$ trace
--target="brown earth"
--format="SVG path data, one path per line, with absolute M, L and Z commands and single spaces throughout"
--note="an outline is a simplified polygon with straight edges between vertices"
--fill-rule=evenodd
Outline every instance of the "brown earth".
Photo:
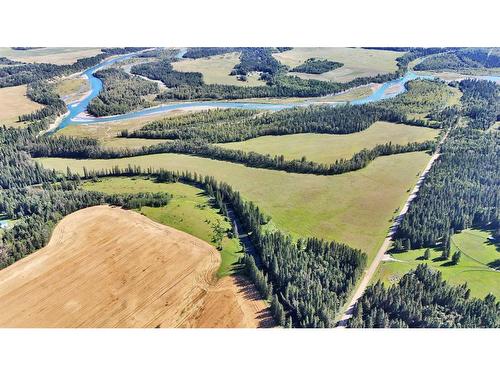
M 135 212 L 107 206 L 97 206 L 81 210 L 67 216 L 57 225 L 48 246 L 0 271 L 0 327 L 254 327 L 271 325 L 266 303 L 258 298 L 254 286 L 242 278 L 228 277 L 217 280 L 215 274 L 220 263 L 220 255 L 211 245 L 188 234 L 154 222 Z

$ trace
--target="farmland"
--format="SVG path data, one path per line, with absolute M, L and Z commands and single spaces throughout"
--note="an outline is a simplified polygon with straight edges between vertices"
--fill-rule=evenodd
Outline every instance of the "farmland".
M 278 61 L 293 68 L 301 64 L 306 60 L 310 58 L 326 59 L 343 63 L 343 67 L 321 74 L 289 73 L 305 79 L 312 79 L 329 80 L 341 82 L 346 82 L 359 77 L 373 76 L 379 74 L 387 73 L 396 71 L 397 67 L 395 59 L 403 54 L 402 53 L 389 51 L 375 50 L 371 50 L 359 48 L 295 48 L 281 53 L 272 54 Z
M 498 246 L 488 240 L 491 232 L 472 229 L 468 229 L 452 236 L 451 247 L 451 252 L 462 251 L 462 256 L 458 265 L 451 265 L 449 260 L 441 260 L 441 249 L 431 249 L 431 255 L 429 260 L 423 260 L 425 249 L 412 250 L 407 252 L 392 254 L 392 260 L 387 260 L 381 264 L 375 278 L 389 284 L 396 282 L 402 275 L 415 268 L 419 264 L 425 263 L 434 269 L 441 271 L 445 280 L 455 285 L 466 283 L 471 290 L 471 295 L 483 298 L 489 293 L 493 293 L 496 297 L 500 299 L 500 273 L 492 267 L 499 267 L 500 259 Z
M 230 74 L 234 67 L 236 65 L 240 62 L 239 53 L 235 52 L 226 54 L 197 59 L 185 59 L 172 64 L 175 70 L 183 72 L 199 72 L 203 74 L 203 79 L 206 84 L 220 84 L 242 86 L 260 86 L 265 85 L 265 82 L 258 79 L 260 75 L 256 74 L 252 74 L 248 75 L 247 81 L 239 81 L 236 76 Z
M 394 144 L 406 144 L 410 142 L 421 142 L 433 139 L 438 135 L 438 131 L 434 129 L 397 124 L 380 121 L 375 123 L 365 130 L 360 132 L 344 135 L 310 134 L 298 134 L 279 136 L 264 136 L 241 142 L 226 143 L 219 145 L 226 148 L 257 152 L 262 154 L 283 155 L 288 159 L 300 159 L 303 155 L 309 160 L 321 163 L 331 163 L 342 158 L 346 159 L 365 148 L 372 148 L 379 144 L 384 144 L 390 142 Z
M 206 242 L 216 245 L 213 240 L 214 234 L 213 225 L 219 223 L 225 231 L 229 230 L 230 226 L 212 205 L 205 193 L 200 189 L 187 185 L 179 183 L 168 184 L 164 183 L 156 183 L 149 179 L 109 178 L 96 182 L 84 183 L 83 188 L 87 190 L 113 194 L 121 193 L 130 194 L 142 192 L 166 192 L 173 195 L 173 199 L 168 205 L 161 207 L 150 207 L 144 206 L 137 211 L 155 221 L 192 235 Z M 217 276 L 223 276 L 233 273 L 237 262 L 242 254 L 241 249 L 237 240 L 228 238 L 226 234 L 222 240 L 221 263 Z
M 68 165 L 75 172 L 82 172 L 84 165 L 89 170 L 107 168 L 117 165 L 124 167 L 128 165 L 139 165 L 144 168 L 149 166 L 181 171 L 189 170 L 212 176 L 231 185 L 247 199 L 254 201 L 263 211 L 272 216 L 273 222 L 279 227 L 295 236 L 313 236 L 347 243 L 354 247 L 364 249 L 371 259 L 383 241 L 395 211 L 406 199 L 408 189 L 414 185 L 420 172 L 429 160 L 429 156 L 423 152 L 417 152 L 377 158 L 364 169 L 354 172 L 333 176 L 298 175 L 279 171 L 251 168 L 232 163 L 176 154 L 158 154 L 128 158 L 104 160 L 79 160 L 59 158 L 45 158 L 37 159 L 46 167 L 65 172 Z
M 18 115 L 27 114 L 35 111 L 43 107 L 43 106 L 30 100 L 26 95 L 26 85 L 22 85 L 20 86 L 8 87 L 0 88 L 0 124 L 10 126 L 20 126 L 23 124 L 18 122 Z
M 54 48 L 48 47 L 23 50 L 16 50 L 6 47 L 0 47 L 0 56 L 6 57 L 13 60 L 28 63 L 48 63 L 60 65 L 67 64 L 71 64 L 82 58 L 95 56 L 101 52 L 101 48 L 77 48 L 73 47 L 61 48 Z
M 2 311 L 0 318 L 0 327 L 177 327 L 181 326 L 240 327 L 258 327 L 266 320 L 266 304 L 262 301 L 251 301 L 246 297 L 252 293 L 252 286 L 243 280 L 231 277 L 219 284 L 214 274 L 220 263 L 219 254 L 212 246 L 190 235 L 156 223 L 137 213 L 107 206 L 97 206 L 75 212 L 63 219 L 55 229 L 50 243 L 44 248 L 0 272 L 0 304 Z M 223 319 L 214 313 L 214 302 L 222 307 L 228 315 Z

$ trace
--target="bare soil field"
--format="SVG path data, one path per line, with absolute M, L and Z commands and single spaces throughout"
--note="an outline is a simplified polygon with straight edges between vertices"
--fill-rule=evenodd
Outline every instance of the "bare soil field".
M 236 278 L 216 279 L 215 274 L 220 263 L 220 255 L 211 245 L 188 234 L 154 222 L 135 212 L 107 206 L 97 206 L 78 211 L 65 217 L 56 227 L 48 246 L 0 271 L 0 327 L 248 327 L 268 326 L 268 312 L 266 302 L 257 299 L 253 286 Z
M 30 100 L 26 95 L 27 86 L 25 84 L 20 86 L 0 88 L 0 125 L 15 126 L 21 126 L 23 123 L 18 122 L 18 115 L 27 114 L 35 111 L 43 107 L 43 106 Z

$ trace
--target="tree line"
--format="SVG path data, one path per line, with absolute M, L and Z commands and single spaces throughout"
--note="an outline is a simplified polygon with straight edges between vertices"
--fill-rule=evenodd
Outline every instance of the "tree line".
M 115 167 L 98 171 L 90 171 L 84 168 L 82 177 L 87 179 L 108 176 L 124 176 L 147 175 L 163 182 L 180 182 L 192 184 L 205 190 L 222 212 L 227 214 L 228 206 L 234 211 L 245 232 L 249 233 L 252 244 L 256 251 L 251 260 L 247 256 L 244 261 L 248 275 L 256 285 L 263 298 L 271 299 L 271 309 L 277 322 L 283 326 L 306 327 L 333 327 L 335 323 L 335 316 L 346 300 L 366 264 L 366 255 L 359 250 L 354 249 L 344 244 L 313 238 L 294 240 L 287 234 L 278 230 L 268 231 L 261 227 L 270 220 L 254 203 L 243 199 L 239 192 L 233 190 L 230 185 L 217 181 L 212 177 L 189 172 L 174 172 L 161 169 L 145 168 L 130 165 L 124 168 Z
M 353 316 L 349 321 L 349 327 L 358 328 L 500 328 L 500 304 L 491 293 L 483 299 L 471 298 L 470 291 L 465 284 L 460 286 L 452 286 L 443 281 L 441 272 L 433 270 L 426 265 L 420 264 L 416 269 L 404 275 L 397 284 L 387 288 L 380 281 L 373 285 L 368 287 L 355 306 Z
M 267 135 L 281 135 L 305 133 L 340 134 L 348 134 L 358 132 L 366 129 L 377 121 L 385 121 L 401 123 L 407 123 L 409 120 L 404 114 L 378 106 L 369 104 L 365 105 L 342 105 L 338 106 L 314 105 L 303 107 L 296 107 L 279 111 L 264 113 L 256 116 L 254 111 L 246 117 L 241 109 L 237 112 L 226 112 L 231 118 L 226 119 L 214 117 L 212 121 L 198 121 L 198 114 L 179 117 L 180 120 L 166 120 L 148 124 L 136 131 L 122 133 L 120 135 L 135 138 L 170 139 L 205 141 L 209 143 L 222 143 L 240 141 Z M 183 121 L 182 126 L 176 126 L 178 121 Z M 231 114 L 237 114 L 233 118 Z

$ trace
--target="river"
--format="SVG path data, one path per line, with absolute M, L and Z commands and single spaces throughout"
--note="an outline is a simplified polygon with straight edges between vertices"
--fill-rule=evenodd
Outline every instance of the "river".
M 112 58 L 104 61 L 84 71 L 81 75 L 88 79 L 90 87 L 90 91 L 84 98 L 79 101 L 68 104 L 68 112 L 53 131 L 59 130 L 71 124 L 93 124 L 132 119 L 155 114 L 163 113 L 178 109 L 202 107 L 232 108 L 262 110 L 280 110 L 294 107 L 314 104 L 314 101 L 310 98 L 301 102 L 286 104 L 256 103 L 242 102 L 214 101 L 181 102 L 171 103 L 118 115 L 102 117 L 95 117 L 89 116 L 86 112 L 87 107 L 91 100 L 98 96 L 103 86 L 102 81 L 93 75 L 96 71 L 110 66 L 115 63 L 129 59 L 141 53 L 142 51 Z M 408 71 L 403 77 L 390 81 L 386 82 L 376 89 L 373 93 L 366 97 L 348 102 L 355 105 L 368 103 L 390 98 L 400 94 L 406 91 L 405 86 L 406 82 L 416 79 L 435 79 L 435 76 L 425 75 L 419 75 L 412 71 Z M 499 77 L 495 76 L 473 77 L 476 78 L 487 79 L 499 83 Z M 175 57 L 181 58 L 187 50 L 183 47 Z M 333 105 L 343 104 L 343 102 L 331 103 Z

